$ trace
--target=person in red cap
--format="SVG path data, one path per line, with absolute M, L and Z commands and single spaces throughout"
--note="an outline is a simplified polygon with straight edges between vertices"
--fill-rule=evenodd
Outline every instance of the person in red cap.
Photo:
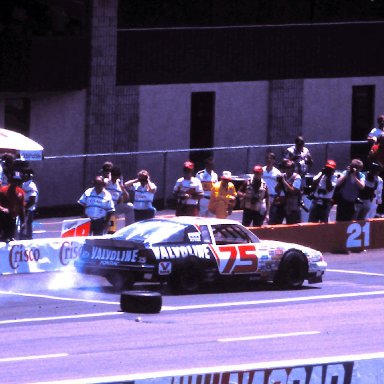
M 312 201 L 309 212 L 308 222 L 323 223 L 327 223 L 329 219 L 329 215 L 332 205 L 332 199 L 337 181 L 337 177 L 335 176 L 336 162 L 332 160 L 327 160 L 327 161 L 321 172 L 314 176 L 311 185 L 312 194 L 311 195 Z
M 223 171 L 221 178 L 221 181 L 216 182 L 213 186 L 211 192 L 211 196 L 208 208 L 209 212 L 216 216 L 218 218 L 227 218 L 231 214 L 236 201 L 237 192 L 234 185 L 231 181 L 232 179 L 232 175 L 230 171 Z
M 199 212 L 199 200 L 203 197 L 204 193 L 201 181 L 197 178 L 193 176 L 194 168 L 194 163 L 190 161 L 186 161 L 183 165 L 183 176 L 177 180 L 173 189 L 173 194 L 176 199 L 176 216 L 198 216 Z
M 268 220 L 269 204 L 269 191 L 266 182 L 262 179 L 263 169 L 261 165 L 255 165 L 253 169 L 253 177 L 244 182 L 237 192 L 240 199 L 240 206 L 243 210 L 242 224 L 245 226 L 262 226 L 264 220 Z
M 377 138 L 384 133 L 384 115 L 379 115 L 377 118 L 377 122 L 378 126 L 373 128 L 368 134 L 367 138 L 368 142 L 372 145 L 378 142 Z

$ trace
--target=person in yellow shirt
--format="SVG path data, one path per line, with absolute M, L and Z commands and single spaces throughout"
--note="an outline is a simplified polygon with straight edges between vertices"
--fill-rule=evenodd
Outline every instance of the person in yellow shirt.
M 227 218 L 227 216 L 231 214 L 236 201 L 237 192 L 233 183 L 231 182 L 232 178 L 231 172 L 227 171 L 223 171 L 220 181 L 216 182 L 213 186 L 211 192 L 211 197 L 209 203 L 208 210 L 218 218 Z

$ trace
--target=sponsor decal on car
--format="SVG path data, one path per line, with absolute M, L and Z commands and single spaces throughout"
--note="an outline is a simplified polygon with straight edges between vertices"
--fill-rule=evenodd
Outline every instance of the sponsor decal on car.
M 105 261 L 108 260 L 118 262 L 139 262 L 138 255 L 139 249 L 123 250 L 109 249 L 98 247 L 93 247 L 89 256 L 90 259 L 95 260 L 101 260 Z
M 200 242 L 201 240 L 201 234 L 197 232 L 192 232 L 194 233 L 188 233 L 188 237 L 191 242 Z
M 240 274 L 255 273 L 258 269 L 258 260 L 256 248 L 256 244 L 241 244 L 239 245 L 230 245 L 212 246 L 213 251 L 218 265 L 219 271 L 222 274 Z
M 171 274 L 172 270 L 172 263 L 170 262 L 164 261 L 160 261 L 158 265 L 158 271 L 159 275 L 167 275 Z
M 208 244 L 202 244 L 200 245 L 196 245 L 174 246 L 166 246 L 152 247 L 153 252 L 157 260 L 171 259 L 175 259 L 190 256 L 195 256 L 204 259 L 210 259 L 211 253 Z

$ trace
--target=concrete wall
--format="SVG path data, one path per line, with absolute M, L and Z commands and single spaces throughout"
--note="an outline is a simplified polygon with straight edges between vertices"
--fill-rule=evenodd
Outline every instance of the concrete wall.
M 37 140 L 44 148 L 45 157 L 78 154 L 84 153 L 85 149 L 86 92 L 84 91 L 52 94 L 31 95 L 30 137 Z M 58 159 L 31 163 L 31 167 L 36 171 L 36 182 L 39 188 L 39 200 L 41 206 L 69 204 L 77 200 L 82 192 L 84 178 L 82 160 Z
M 181 173 L 181 163 L 190 156 L 188 151 L 178 154 L 169 154 L 164 164 L 164 150 L 189 149 L 190 112 L 191 92 L 216 92 L 214 146 L 258 145 L 284 143 L 283 148 L 293 141 L 296 134 L 302 133 L 307 142 L 351 140 L 352 87 L 356 85 L 376 85 L 375 116 L 384 110 L 384 78 L 345 78 L 340 79 L 307 79 L 300 82 L 287 80 L 272 84 L 266 81 L 245 83 L 199 84 L 185 84 L 158 86 L 116 87 L 113 99 L 115 114 L 113 128 L 104 127 L 108 135 L 114 137 L 114 146 L 111 139 L 103 142 L 104 134 L 99 137 L 94 134 L 92 139 L 101 152 L 150 151 L 160 151 L 155 155 L 144 154 L 137 157 L 116 157 L 114 161 L 122 167 L 126 179 L 133 178 L 138 170 L 144 168 L 148 169 L 159 186 L 158 197 L 169 194 L 176 179 Z M 84 90 L 76 92 L 39 94 L 28 95 L 31 99 L 31 117 L 30 136 L 44 145 L 46 157 L 85 153 L 89 138 L 86 133 L 88 92 Z M 41 193 L 40 198 L 41 206 L 73 204 L 91 180 L 91 173 L 83 174 L 83 160 L 46 160 L 41 164 L 34 164 Z M 248 172 L 254 163 L 264 163 L 265 147 L 248 152 L 244 150 L 215 152 L 217 172 L 227 169 L 236 174 Z M 329 148 L 328 157 L 334 158 L 342 169 L 349 162 L 349 146 L 342 147 L 334 145 Z M 311 150 L 315 161 L 315 171 L 321 167 L 325 159 L 324 147 L 312 146 Z M 106 158 L 99 157 L 94 162 L 93 172 Z M 0 108 L 0 122 L 4 119 L 4 108 Z M 275 148 L 276 155 L 281 156 L 281 149 Z

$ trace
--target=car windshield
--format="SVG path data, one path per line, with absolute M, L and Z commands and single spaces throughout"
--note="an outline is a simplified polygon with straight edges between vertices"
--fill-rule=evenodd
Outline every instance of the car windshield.
M 114 234 L 111 238 L 122 240 L 138 241 L 138 242 L 154 244 L 162 242 L 173 243 L 177 243 L 184 242 L 186 230 L 190 225 L 170 221 L 154 220 L 149 220 L 135 223 L 121 229 Z
M 220 224 L 218 225 L 213 225 L 212 228 L 213 234 L 217 245 L 232 244 L 256 243 L 260 242 L 259 238 L 254 234 L 246 228 L 240 225 L 232 224 Z

